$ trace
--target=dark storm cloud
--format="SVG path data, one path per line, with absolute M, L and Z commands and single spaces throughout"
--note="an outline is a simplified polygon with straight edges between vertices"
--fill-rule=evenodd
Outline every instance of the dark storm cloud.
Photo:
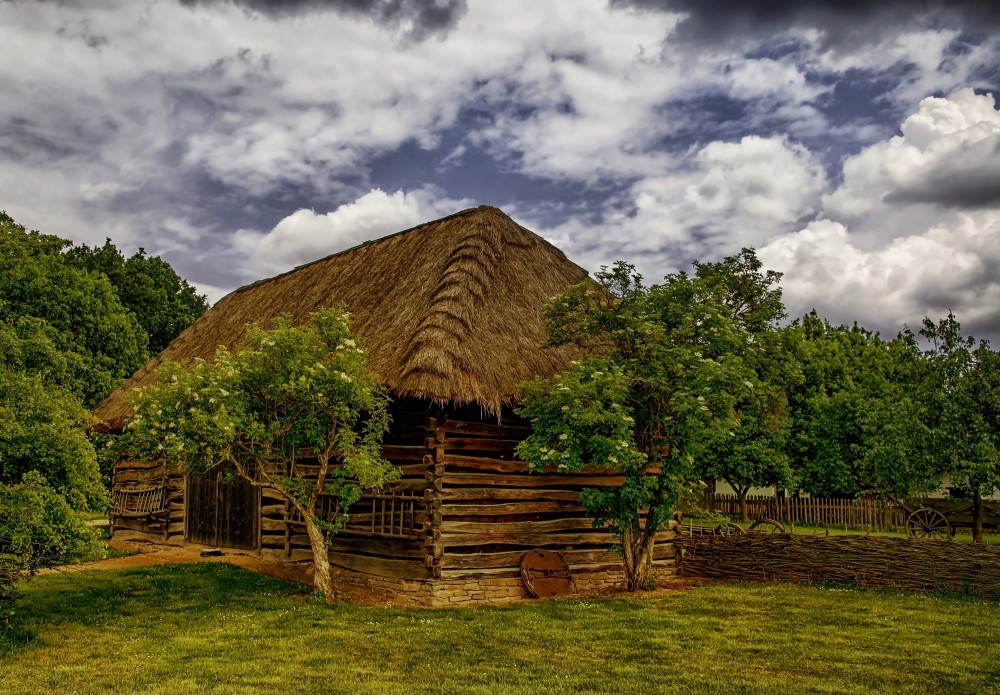
M 347 15 L 368 17 L 379 23 L 392 26 L 411 25 L 409 33 L 413 38 L 420 39 L 438 33 L 445 33 L 453 28 L 467 11 L 466 0 L 180 0 L 181 4 L 189 6 L 202 4 L 207 5 L 228 2 L 252 11 L 275 17 L 283 17 L 311 12 L 328 10 Z
M 678 27 L 679 37 L 697 41 L 716 42 L 737 38 L 771 35 L 787 30 L 813 27 L 825 32 L 827 42 L 833 44 L 861 43 L 879 37 L 887 27 L 901 27 L 929 22 L 933 24 L 957 24 L 972 33 L 993 31 L 1000 28 L 1000 3 L 995 0 L 610 0 L 610 6 L 685 13 L 687 17 Z
M 992 163 L 986 163 L 955 170 L 936 172 L 918 183 L 893 191 L 884 197 L 885 202 L 902 204 L 927 203 L 949 208 L 970 209 L 1000 207 L 1000 167 Z M 1000 157 L 1000 145 L 994 147 L 993 156 Z

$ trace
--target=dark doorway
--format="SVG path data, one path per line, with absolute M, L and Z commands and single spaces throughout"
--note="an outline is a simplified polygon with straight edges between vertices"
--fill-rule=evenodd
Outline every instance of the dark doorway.
M 221 470 L 208 470 L 199 477 L 189 476 L 187 484 L 186 509 L 186 537 L 189 542 L 221 547 L 244 549 L 256 549 L 258 538 L 259 508 L 259 488 L 241 478 L 226 479 Z

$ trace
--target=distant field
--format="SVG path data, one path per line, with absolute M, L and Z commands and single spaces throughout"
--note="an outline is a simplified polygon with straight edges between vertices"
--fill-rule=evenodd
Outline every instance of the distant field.
M 18 641 L 0 650 L 0 693 L 228 693 L 654 693 L 917 692 L 938 693 L 1000 692 L 1000 603 L 966 598 L 774 585 L 714 585 L 656 598 L 540 602 L 509 607 L 456 610 L 411 610 L 322 604 L 301 587 L 219 563 L 43 576 L 30 583 L 19 611 L 22 621 Z

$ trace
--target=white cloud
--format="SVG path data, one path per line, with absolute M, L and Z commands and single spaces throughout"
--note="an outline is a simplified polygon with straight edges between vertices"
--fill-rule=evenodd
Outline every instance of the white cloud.
M 591 269 L 622 259 L 634 261 L 649 278 L 659 280 L 665 273 L 685 267 L 692 260 L 738 252 L 742 246 L 759 246 L 781 233 L 792 230 L 799 221 L 814 214 L 826 185 L 825 173 L 817 158 L 803 146 L 783 139 L 748 136 L 737 142 L 713 142 L 696 152 L 685 163 L 659 176 L 643 178 L 632 186 L 625 199 L 596 224 L 573 221 L 550 230 L 545 233 Z
M 438 198 L 433 190 L 399 191 L 389 194 L 379 189 L 374 189 L 352 202 L 344 204 L 327 213 L 317 213 L 312 210 L 301 209 L 283 219 L 269 231 L 263 234 L 243 229 L 234 238 L 233 248 L 248 280 L 254 280 L 288 270 L 295 266 L 321 258 L 371 240 L 439 218 L 471 206 L 469 201 Z
M 903 122 L 900 135 L 872 145 L 844 162 L 844 183 L 824 200 L 825 211 L 830 218 L 849 225 L 853 233 L 873 238 L 872 243 L 883 242 L 928 228 L 928 222 L 946 222 L 953 214 L 953 208 L 974 205 L 998 206 L 1000 201 L 1000 113 L 995 109 L 993 95 L 977 95 L 970 89 L 961 89 L 948 98 L 929 97 L 921 101 L 917 111 Z
M 846 321 L 853 320 L 892 333 L 906 323 L 916 326 L 925 314 L 936 318 L 951 310 L 970 325 L 991 332 L 1000 329 L 1000 161 L 1000 115 L 991 96 L 964 89 L 946 98 L 926 98 L 901 126 L 901 135 L 876 143 L 845 162 L 843 183 L 825 198 L 822 217 L 799 231 L 774 240 L 760 249 L 761 256 L 771 267 L 784 272 L 785 297 L 794 315 L 816 306 L 820 313 Z

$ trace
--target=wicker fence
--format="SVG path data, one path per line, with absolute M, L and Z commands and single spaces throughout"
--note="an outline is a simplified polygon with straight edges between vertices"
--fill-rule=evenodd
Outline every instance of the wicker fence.
M 764 519 L 773 519 L 785 524 L 813 524 L 843 528 L 880 530 L 900 530 L 905 526 L 906 512 L 891 502 L 870 498 L 848 499 L 759 496 L 748 496 L 747 501 L 748 515 L 751 520 Z M 739 498 L 735 495 L 715 494 L 708 497 L 705 502 L 706 506 L 737 520 L 740 514 Z
M 924 540 L 871 536 L 837 536 L 831 537 L 785 534 L 747 534 L 743 535 L 704 537 L 679 536 L 676 541 L 683 549 L 680 574 L 686 577 L 756 581 L 819 582 L 842 582 L 864 586 L 927 590 L 938 589 L 1000 597 L 1000 548 L 945 540 Z

